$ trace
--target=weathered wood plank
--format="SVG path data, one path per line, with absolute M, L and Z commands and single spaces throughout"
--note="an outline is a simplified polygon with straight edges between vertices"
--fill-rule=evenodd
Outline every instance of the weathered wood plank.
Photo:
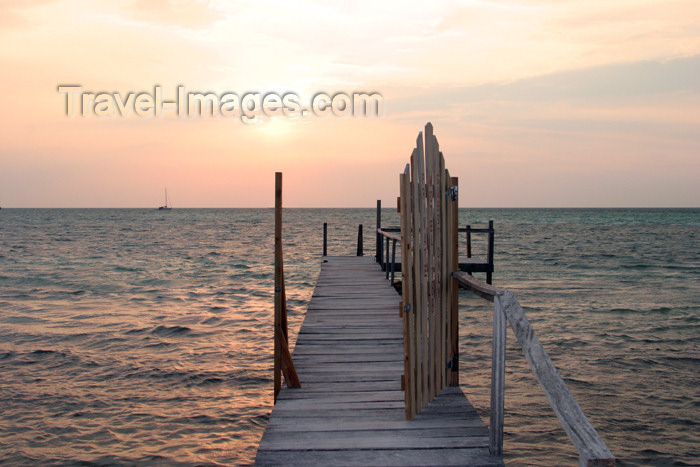
M 320 448 L 317 433 L 296 433 L 294 437 L 289 437 L 286 433 L 272 434 L 261 443 L 260 447 L 264 450 L 336 450 L 359 449 L 380 449 L 390 446 L 394 449 L 436 449 L 482 447 L 488 447 L 488 437 L 473 435 L 461 437 L 425 437 L 410 435 L 411 432 L 399 432 L 387 430 L 382 432 L 371 431 L 367 432 L 325 432 L 323 443 Z
M 310 465 L 332 466 L 368 466 L 372 465 L 393 466 L 461 466 L 466 465 L 495 466 L 504 465 L 499 460 L 489 455 L 487 448 L 473 448 L 469 449 L 452 449 L 447 452 L 436 450 L 427 451 L 419 449 L 391 450 L 357 449 L 338 451 L 301 451 L 297 450 L 281 451 L 269 451 L 257 460 L 256 465 L 270 465 L 301 466 L 306 467 Z
M 418 423 L 404 419 L 390 420 L 386 419 L 376 420 L 359 420 L 353 417 L 334 420 L 330 420 L 326 417 L 314 418 L 305 418 L 303 429 L 316 432 L 331 431 L 337 431 L 341 428 L 346 431 L 356 430 L 360 431 L 371 430 L 419 430 L 437 428 L 457 433 L 464 428 L 475 428 L 483 426 L 483 422 L 477 416 L 458 418 L 434 418 L 423 419 Z M 288 418 L 275 418 L 270 420 L 268 430 L 287 430 L 291 428 L 299 429 L 298 422 Z
M 494 301 L 492 352 L 491 380 L 490 427 L 490 441 L 489 448 L 491 453 L 499 456 L 503 454 L 504 405 L 505 391 L 505 373 L 506 339 L 507 321 L 498 296 L 495 296 Z

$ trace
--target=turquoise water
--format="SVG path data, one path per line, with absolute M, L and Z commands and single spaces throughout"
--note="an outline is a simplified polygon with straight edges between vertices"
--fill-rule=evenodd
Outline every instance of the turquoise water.
M 0 465 L 138 464 L 235 465 L 251 463 L 272 404 L 272 369 L 273 213 L 271 209 L 82 210 L 2 209 L 0 219 Z M 700 335 L 700 209 L 473 209 L 460 211 L 460 223 L 476 225 L 494 219 L 496 230 L 496 284 L 516 292 L 538 335 L 585 412 L 622 465 L 690 465 L 700 463 L 698 367 Z M 285 270 L 292 336 L 299 327 L 319 269 L 323 222 L 329 222 L 329 255 L 354 254 L 358 223 L 364 224 L 366 253 L 373 254 L 374 209 L 287 209 L 284 215 Z M 505 447 L 507 464 L 568 465 L 577 463 L 576 453 L 558 424 L 518 348 L 509 333 Z M 461 384 L 485 420 L 488 416 L 491 309 L 486 302 L 462 291 L 460 314 Z M 385 212 L 385 224 L 396 224 L 396 213 Z M 476 240 L 473 249 L 483 251 L 484 243 Z

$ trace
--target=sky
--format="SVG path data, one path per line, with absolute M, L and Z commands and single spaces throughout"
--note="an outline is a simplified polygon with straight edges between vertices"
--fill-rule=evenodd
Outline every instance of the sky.
M 374 207 L 377 199 L 394 206 L 398 192 L 398 175 L 407 163 L 419 132 L 431 121 L 450 173 L 460 179 L 460 207 L 700 207 L 700 2 L 668 0 L 523 0 L 402 2 L 126 0 L 2 0 L 0 12 L 0 207 L 155 207 L 162 204 L 166 186 L 173 207 L 273 207 L 275 171 L 284 173 L 284 205 L 288 207 Z M 316 116 L 310 103 L 319 92 L 330 96 L 361 93 L 381 95 L 380 115 L 343 115 L 341 103 Z M 164 101 L 174 102 L 179 93 L 212 93 L 217 111 L 199 114 L 177 103 L 155 114 L 156 88 Z M 296 104 L 281 109 L 274 96 L 296 95 Z M 273 94 L 270 103 L 255 100 Z

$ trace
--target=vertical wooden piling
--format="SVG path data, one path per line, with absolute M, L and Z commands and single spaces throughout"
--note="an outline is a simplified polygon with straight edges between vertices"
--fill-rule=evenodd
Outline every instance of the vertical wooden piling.
M 488 227 L 488 250 L 487 261 L 490 269 L 487 273 L 487 278 L 486 282 L 489 284 L 492 284 L 492 272 L 494 261 L 494 235 L 493 220 L 489 220 Z
M 357 256 L 363 256 L 363 225 L 359 224 L 358 230 L 357 247 Z
M 283 312 L 282 281 L 282 245 L 281 241 L 282 229 L 282 173 L 278 172 L 275 175 L 275 258 L 274 281 L 274 329 L 273 333 L 274 345 L 274 401 L 276 402 L 281 386 L 281 357 L 280 340 L 277 336 L 278 330 L 281 326 Z
M 283 374 L 287 386 L 299 388 L 301 385 L 293 363 L 288 345 L 288 334 L 286 296 L 283 263 L 282 236 L 282 172 L 275 172 L 275 256 L 274 279 L 274 399 L 276 403 L 281 386 L 281 379 Z
M 466 249 L 467 247 L 466 256 L 467 258 L 471 258 L 472 256 L 471 241 L 471 225 L 466 225 Z
M 327 256 L 327 223 L 324 222 L 323 227 L 323 256 Z
M 376 252 L 375 256 L 376 258 L 376 262 L 381 265 L 382 263 L 382 247 L 383 243 L 382 241 L 382 237 L 379 233 L 379 229 L 381 229 L 381 200 L 377 200 L 376 225 L 377 230 L 376 231 Z

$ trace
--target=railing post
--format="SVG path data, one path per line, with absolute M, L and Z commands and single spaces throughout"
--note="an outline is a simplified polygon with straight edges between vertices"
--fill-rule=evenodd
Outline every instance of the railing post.
M 389 243 L 389 236 L 385 237 L 386 241 L 385 250 L 386 248 L 386 256 L 384 265 L 385 267 L 386 275 L 386 279 L 389 279 L 390 270 L 389 269 L 390 259 L 389 254 L 390 256 Z
M 488 254 L 487 261 L 489 266 L 489 270 L 487 273 L 487 277 L 486 281 L 488 284 L 492 284 L 492 273 L 494 262 L 494 235 L 493 220 L 489 220 L 488 245 Z
M 358 232 L 357 247 L 357 256 L 363 256 L 363 225 L 359 224 Z
M 471 231 L 471 227 L 470 225 L 466 225 L 466 249 L 467 247 L 466 256 L 467 258 L 471 258 Z
M 383 253 L 382 249 L 383 245 L 381 236 L 378 229 L 381 229 L 381 200 L 377 200 L 377 205 L 376 222 L 377 226 L 376 235 L 376 260 L 381 266 L 383 257 Z
M 505 363 L 506 341 L 506 317 L 499 297 L 497 294 L 494 298 L 493 336 L 492 359 L 490 425 L 490 433 L 489 448 L 491 455 L 498 456 L 502 456 L 503 446 L 504 404 L 505 382 Z
M 323 227 L 323 256 L 327 256 L 327 223 L 324 222 Z
M 392 287 L 394 285 L 395 277 L 395 267 L 396 261 L 395 263 L 396 251 L 396 245 L 397 241 L 393 239 L 392 243 L 392 247 L 391 266 L 391 283 Z

